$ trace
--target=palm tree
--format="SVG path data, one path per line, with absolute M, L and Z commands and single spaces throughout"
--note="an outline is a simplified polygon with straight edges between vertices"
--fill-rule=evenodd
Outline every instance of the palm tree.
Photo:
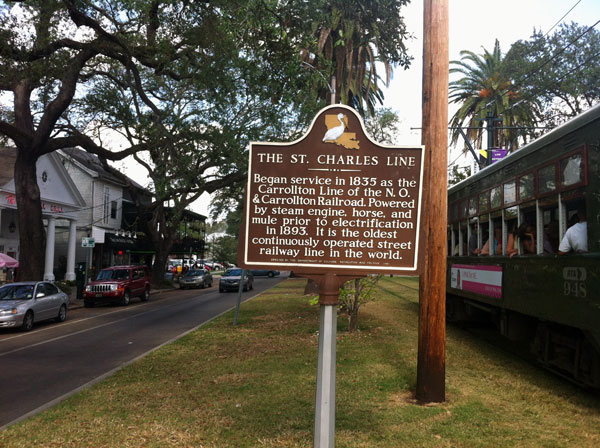
M 539 114 L 540 106 L 536 100 L 526 98 L 514 84 L 506 68 L 498 40 L 495 40 L 494 51 L 490 52 L 485 49 L 483 55 L 478 55 L 470 51 L 461 51 L 461 61 L 451 61 L 450 73 L 462 73 L 463 77 L 449 84 L 449 101 L 461 105 L 450 121 L 451 130 L 451 144 L 456 144 L 461 133 L 459 128 L 468 127 L 467 137 L 474 142 L 481 148 L 483 130 L 485 126 L 482 122 L 486 116 L 493 118 L 501 118 L 503 129 L 496 131 L 493 139 L 494 147 L 503 147 L 510 150 L 518 148 L 518 136 L 523 137 L 524 142 L 530 133 L 520 133 L 521 129 L 506 129 L 510 127 L 529 127 L 535 125 Z
M 382 103 L 383 94 L 379 83 L 384 80 L 377 70 L 382 69 L 385 79 L 385 85 L 389 84 L 393 66 L 400 65 L 407 69 L 412 58 L 407 55 L 404 41 L 409 37 L 399 10 L 408 0 L 334 0 L 322 3 L 318 23 L 313 24 L 315 40 L 311 49 L 302 52 L 302 61 L 335 76 L 335 101 L 350 105 L 359 111 L 363 116 L 367 113 L 374 114 L 376 101 Z M 327 92 L 320 91 L 320 96 Z

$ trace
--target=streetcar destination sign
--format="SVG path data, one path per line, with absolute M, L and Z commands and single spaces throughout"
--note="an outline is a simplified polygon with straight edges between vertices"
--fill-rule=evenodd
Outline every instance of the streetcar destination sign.
M 246 189 L 245 212 L 241 243 L 243 252 L 241 263 L 245 268 L 270 267 L 346 272 L 383 273 L 415 273 L 417 269 L 423 169 L 423 146 L 386 146 L 375 143 L 365 133 L 363 122 L 354 109 L 341 105 L 332 105 L 318 112 L 306 136 L 292 143 L 252 143 L 249 152 L 249 175 Z

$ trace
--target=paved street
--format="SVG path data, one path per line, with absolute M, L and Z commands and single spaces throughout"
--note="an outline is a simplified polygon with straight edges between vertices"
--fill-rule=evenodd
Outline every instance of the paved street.
M 41 410 L 63 399 L 74 391 L 108 375 L 125 364 L 176 338 L 234 307 L 237 299 L 237 293 L 218 293 L 218 280 L 211 289 L 182 291 L 176 290 L 153 294 L 149 302 L 142 303 L 135 298 L 129 307 L 109 306 L 69 310 L 67 322 L 59 324 L 53 322 L 37 324 L 32 332 L 24 333 L 14 330 L 0 330 L 0 364 L 2 368 L 2 380 L 0 384 L 0 428 Z M 255 278 L 253 291 L 243 293 L 242 300 L 248 300 L 279 282 L 285 277 L 270 278 Z

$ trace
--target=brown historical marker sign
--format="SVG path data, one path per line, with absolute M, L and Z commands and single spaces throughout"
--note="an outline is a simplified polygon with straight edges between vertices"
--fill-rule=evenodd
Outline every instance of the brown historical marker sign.
M 306 272 L 369 273 L 417 273 L 423 166 L 423 147 L 383 146 L 372 141 L 365 133 L 362 121 L 354 110 L 342 105 L 332 105 L 320 111 L 304 137 L 292 143 L 251 143 L 243 234 L 241 263 L 245 268 L 275 267 Z

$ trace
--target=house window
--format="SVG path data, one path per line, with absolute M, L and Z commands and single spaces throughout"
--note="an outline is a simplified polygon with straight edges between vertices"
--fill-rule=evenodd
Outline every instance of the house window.
M 109 219 L 110 213 L 110 195 L 109 188 L 105 186 L 104 190 L 104 194 L 103 207 L 104 205 L 103 222 L 105 224 L 107 224 Z
M 116 219 L 117 217 L 117 201 L 111 201 L 111 210 L 110 215 L 111 219 Z

